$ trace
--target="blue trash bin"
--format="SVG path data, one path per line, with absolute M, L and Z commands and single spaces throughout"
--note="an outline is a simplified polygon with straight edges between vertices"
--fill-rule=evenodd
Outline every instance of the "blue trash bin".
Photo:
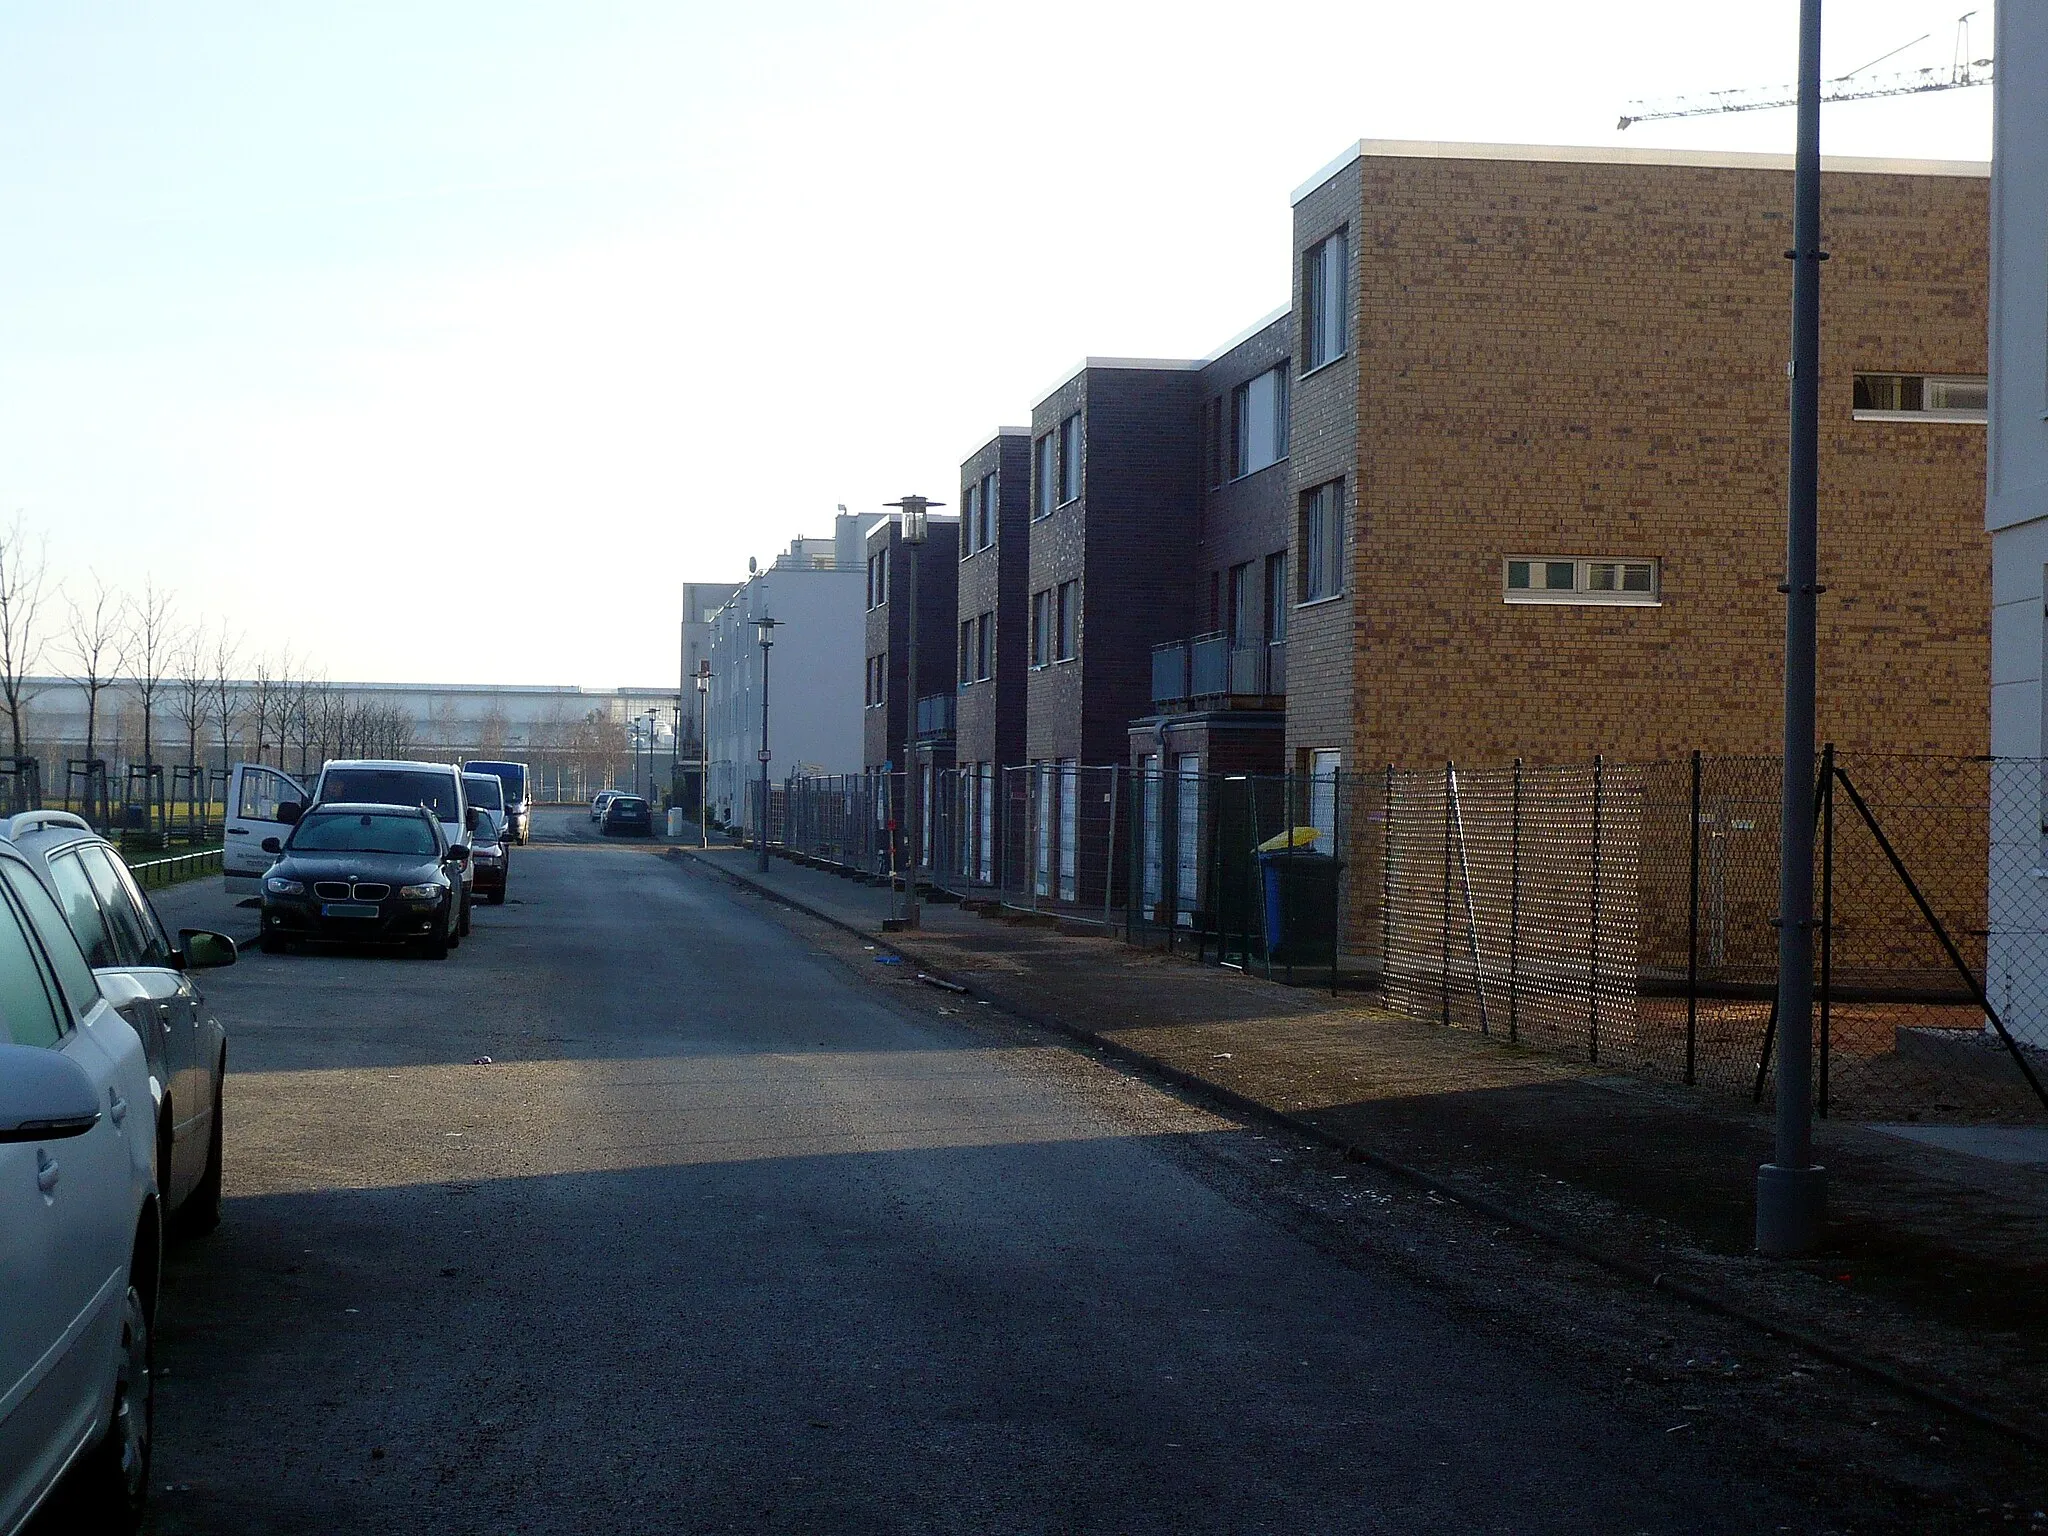
M 1260 851 L 1264 940 L 1269 959 L 1289 964 L 1328 959 L 1335 938 L 1338 877 L 1343 863 L 1333 856 L 1301 849 Z

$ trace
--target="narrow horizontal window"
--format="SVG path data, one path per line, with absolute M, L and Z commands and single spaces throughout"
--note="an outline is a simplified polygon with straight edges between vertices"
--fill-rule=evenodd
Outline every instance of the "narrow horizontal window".
M 1988 380 L 1985 376 L 1858 373 L 1852 379 L 1852 415 L 1859 420 L 1916 420 L 1985 422 L 1988 414 Z
M 1603 604 L 1653 606 L 1661 602 L 1660 561 L 1650 559 L 1517 556 L 1503 561 L 1503 599 L 1509 603 Z

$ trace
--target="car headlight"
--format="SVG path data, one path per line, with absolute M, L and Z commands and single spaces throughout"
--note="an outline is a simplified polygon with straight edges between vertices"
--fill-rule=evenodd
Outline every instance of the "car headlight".
M 442 887 L 434 882 L 402 886 L 399 893 L 403 898 L 421 900 L 437 898 L 442 892 Z
M 265 888 L 268 893 L 279 895 L 302 895 L 306 888 L 302 882 L 282 877 L 273 876 L 265 879 Z

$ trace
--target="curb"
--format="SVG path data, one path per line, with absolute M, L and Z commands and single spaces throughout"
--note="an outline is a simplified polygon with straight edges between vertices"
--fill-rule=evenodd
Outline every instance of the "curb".
M 2048 1431 L 2016 1421 L 1910 1377 L 1889 1366 L 1830 1343 L 1796 1325 L 1780 1322 L 1730 1299 L 1598 1247 L 1476 1191 L 1435 1176 L 1370 1147 L 1350 1141 L 1307 1118 L 1270 1106 L 1159 1058 L 1062 1019 L 1005 1002 L 1001 1010 L 1027 1024 L 1063 1036 L 1240 1117 L 1295 1133 L 1428 1193 L 1453 1202 L 1657 1292 L 1751 1328 L 1816 1357 L 2037 1450 L 2048 1451 Z M 672 850 L 733 884 L 789 906 L 914 964 L 951 988 L 972 992 L 966 985 L 890 940 L 896 936 L 871 931 L 701 856 L 700 850 Z

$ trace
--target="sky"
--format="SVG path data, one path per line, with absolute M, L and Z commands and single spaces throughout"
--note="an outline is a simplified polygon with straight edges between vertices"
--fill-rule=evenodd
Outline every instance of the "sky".
M 836 505 L 867 512 L 909 491 L 954 501 L 959 462 L 1091 355 L 1202 357 L 1287 301 L 1290 193 L 1362 137 L 1790 152 L 1789 110 L 1615 127 L 1629 101 L 1794 78 L 1794 0 L 1681 7 L 1630 0 L 1273 4 L 784 0 L 777 6 L 619 0 L 253 0 L 83 6 L 0 0 L 0 516 L 45 537 L 53 582 L 169 590 L 183 619 L 230 632 L 243 650 L 338 680 L 656 685 L 675 676 L 681 582 L 737 579 L 800 534 L 828 534 Z M 1991 91 L 1980 88 L 1825 109 L 1824 152 L 1957 160 L 1989 156 Z M 1832 76 L 1929 33 L 1885 68 L 1949 64 L 1959 7 L 1911 0 L 1830 5 L 1823 68 Z M 1974 57 L 1991 54 L 1990 5 L 1971 20 Z

